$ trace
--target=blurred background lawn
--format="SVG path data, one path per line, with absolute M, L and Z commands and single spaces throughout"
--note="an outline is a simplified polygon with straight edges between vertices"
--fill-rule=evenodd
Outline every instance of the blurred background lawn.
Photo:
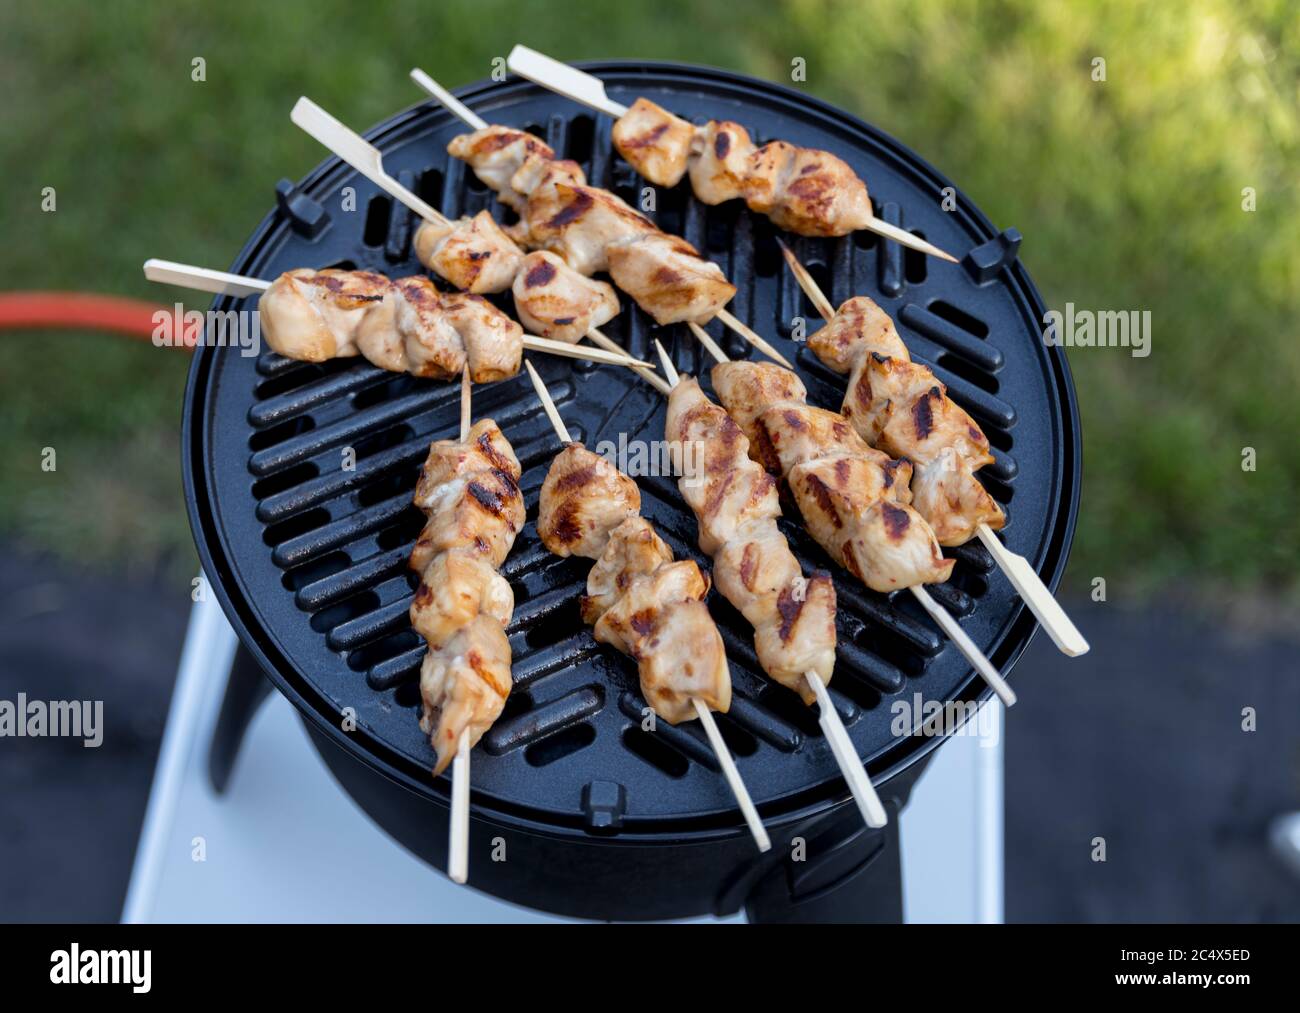
M 311 3 L 7 4 L 0 11 L 0 235 L 0 276 L 6 289 L 89 289 L 165 300 L 140 277 L 141 261 L 155 255 L 225 267 L 271 204 L 276 179 L 300 176 L 321 159 L 320 147 L 286 120 L 292 101 L 307 92 L 351 125 L 366 126 L 417 100 L 406 71 L 418 63 L 452 86 L 483 78 L 517 40 L 567 59 L 634 56 L 707 63 L 788 82 L 792 57 L 805 58 L 808 89 L 892 133 L 952 176 L 999 226 L 1016 226 L 1027 236 L 1022 254 L 1050 306 L 1152 311 L 1153 355 L 1138 360 L 1121 351 L 1079 349 L 1070 354 L 1085 416 L 1085 494 L 1070 576 L 1076 588 L 1103 574 L 1115 599 L 1172 589 L 1295 594 L 1300 525 L 1295 500 L 1300 481 L 1300 190 L 1300 17 L 1286 0 L 1199 0 L 1161 4 L 887 0 L 870 4 L 805 0 L 743 4 L 674 0 L 640 4 L 504 3 L 497 0 L 349 4 L 315 0 Z M 93 565 L 187 578 L 196 568 L 180 492 L 177 431 L 187 356 L 101 336 L 49 333 L 5 336 L 0 394 L 0 525 L 8 539 Z M 41 472 L 41 449 L 57 448 L 58 472 Z M 57 188 L 57 212 L 41 213 L 42 188 Z M 1242 448 L 1257 449 L 1257 471 L 1242 472 Z M 190 81 L 193 58 L 206 60 L 206 82 Z M 1092 80 L 1093 58 L 1106 59 L 1106 81 Z M 1256 210 L 1242 210 L 1243 187 L 1255 188 Z

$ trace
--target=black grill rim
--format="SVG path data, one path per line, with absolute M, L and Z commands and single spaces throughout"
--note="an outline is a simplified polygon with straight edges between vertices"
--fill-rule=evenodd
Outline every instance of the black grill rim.
M 216 520 L 204 449 L 205 393 L 218 350 L 205 346 L 194 353 L 185 388 L 182 421 L 182 478 L 191 528 L 206 579 L 243 645 L 314 730 L 380 775 L 421 796 L 449 804 L 449 779 L 412 776 L 405 759 L 362 729 L 347 734 L 339 727 L 335 710 L 296 670 L 259 627 L 246 602 L 231 594 L 234 577 Z M 616 85 L 620 73 L 657 76 L 691 86 L 706 87 L 710 81 L 774 93 L 863 132 L 897 159 L 899 171 L 918 177 L 935 189 L 953 185 L 959 196 L 959 217 L 975 246 L 996 237 L 999 232 L 955 184 L 923 158 L 881 130 L 824 101 L 787 86 L 720 69 L 676 62 L 605 59 L 574 64 Z M 1054 484 L 1058 509 L 1057 529 L 1031 562 L 1054 592 L 1060 584 L 1073 538 L 1081 496 L 1082 441 L 1079 408 L 1068 361 L 1062 347 L 1045 348 L 1055 384 L 1053 393 L 1066 425 Z M 533 833 L 592 841 L 589 832 L 516 804 L 472 797 L 473 818 Z M 614 845 L 731 839 L 746 833 L 735 820 L 701 819 L 675 823 L 671 830 L 624 829 L 605 840 Z M 790 826 L 855 805 L 845 788 L 834 779 L 803 794 L 791 808 L 763 816 L 770 828 Z M 1006 675 L 1037 632 L 1037 622 L 1023 604 L 991 660 Z M 513 75 L 504 82 L 482 81 L 454 90 L 457 95 L 490 120 L 492 101 L 538 87 Z M 384 138 L 410 128 L 415 120 L 432 116 L 452 118 L 430 101 L 408 107 L 363 134 L 382 151 Z M 282 213 L 274 209 L 261 220 L 232 263 L 231 272 L 247 272 L 272 237 Z M 943 740 L 937 737 L 912 737 L 913 747 L 885 768 L 871 770 L 873 782 L 880 784 L 926 758 Z M 1046 306 L 1019 259 L 1004 274 L 1035 320 L 1043 320 Z M 331 155 L 306 174 L 297 186 L 309 192 L 331 175 L 349 169 Z M 992 693 L 974 672 L 953 700 L 986 700 Z M 213 309 L 229 308 L 229 297 L 216 297 Z

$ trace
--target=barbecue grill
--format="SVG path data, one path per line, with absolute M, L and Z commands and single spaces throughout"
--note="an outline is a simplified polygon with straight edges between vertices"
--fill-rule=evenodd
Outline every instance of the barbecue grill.
M 557 443 L 524 375 L 475 391 L 474 417 L 495 417 L 519 454 L 529 519 L 502 571 L 514 587 L 514 687 L 503 714 L 475 751 L 471 820 L 472 886 L 550 912 L 590 918 L 664 918 L 745 909 L 753 920 L 899 920 L 897 816 L 938 737 L 894 734 L 894 700 L 975 701 L 989 692 L 908 595 L 877 596 L 839 571 L 799 527 L 783 525 L 803 565 L 834 572 L 840 611 L 833 700 L 892 817 L 883 831 L 865 830 L 812 711 L 760 673 L 746 623 L 717 593 L 709 598 L 731 658 L 735 702 L 718 722 L 774 841 L 771 853 L 758 855 L 697 722 L 645 731 L 634 663 L 594 641 L 577 608 L 590 561 L 550 556 L 534 529 L 540 485 Z M 243 644 L 223 708 L 210 765 L 218 788 L 226 781 L 246 721 L 269 680 L 296 705 L 321 755 L 356 802 L 401 844 L 436 867 L 445 868 L 450 779 L 430 777 L 433 752 L 417 724 L 422 643 L 406 615 L 417 580 L 405 563 L 424 516 L 409 501 L 429 441 L 456 434 L 458 386 L 384 372 L 357 358 L 307 365 L 266 352 L 253 359 L 205 346 L 192 359 L 184 416 L 184 478 L 190 517 L 205 572 Z M 1080 440 L 1077 406 L 1064 352 L 1041 342 L 1042 301 L 1018 258 L 1019 234 L 997 231 L 960 192 L 953 211 L 940 206 L 948 180 L 892 138 L 830 106 L 790 89 L 712 69 L 657 63 L 605 62 L 587 65 L 621 102 L 644 95 L 685 117 L 736 119 L 761 143 L 776 138 L 840 153 L 869 181 L 879 216 L 953 251 L 971 250 L 960 267 L 936 263 L 862 232 L 842 239 L 795 239 L 794 250 L 834 300 L 869 293 L 895 318 L 916 359 L 929 365 L 987 431 L 997 460 L 980 473 L 1010 518 L 1004 536 L 1055 588 L 1065 566 L 1079 500 Z M 280 182 L 276 202 L 230 270 L 269 279 L 292 267 L 352 266 L 398 276 L 422 271 L 412 251 L 413 214 L 333 157 L 296 184 Z M 772 225 L 737 202 L 710 208 L 693 199 L 686 184 L 657 194 L 652 217 L 714 258 L 739 288 L 732 310 L 795 360 L 815 405 L 838 407 L 843 383 L 795 339 L 818 324 L 781 259 Z M 610 146 L 610 122 L 519 79 L 466 87 L 458 94 L 487 120 L 530 130 L 583 166 L 590 180 L 640 205 L 643 185 Z M 392 175 L 451 217 L 489 208 L 505 222 L 510 214 L 444 147 L 463 127 L 438 105 L 420 104 L 368 132 Z M 604 439 L 663 439 L 664 399 L 628 370 L 534 357 L 573 435 L 593 448 Z M 1005 674 L 1034 634 L 1033 619 L 980 545 L 960 546 L 952 581 L 931 591 Z M 708 563 L 695 546 L 695 523 L 669 475 L 639 477 L 645 513 L 678 555 Z M 637 356 L 648 354 L 653 323 L 624 297 L 623 313 L 605 329 Z M 662 330 L 680 371 L 707 374 L 708 362 L 684 327 Z M 733 335 L 715 335 L 734 359 L 754 354 Z M 254 301 L 219 296 L 214 309 L 250 308 Z M 791 842 L 806 841 L 806 860 L 793 861 Z

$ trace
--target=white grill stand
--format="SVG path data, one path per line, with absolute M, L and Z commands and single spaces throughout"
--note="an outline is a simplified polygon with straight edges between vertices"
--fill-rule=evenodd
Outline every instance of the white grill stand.
M 530 911 L 453 884 L 393 842 L 344 793 L 318 756 L 290 703 L 274 692 L 253 718 L 225 794 L 214 791 L 209 769 L 212 739 L 238 641 L 215 600 L 194 605 L 122 917 L 123 922 L 550 922 L 562 920 Z M 904 907 L 908 922 L 1001 922 L 1003 914 L 1002 706 L 994 699 L 984 706 L 996 708 L 991 745 L 975 735 L 961 735 L 944 744 L 916 785 L 901 819 Z

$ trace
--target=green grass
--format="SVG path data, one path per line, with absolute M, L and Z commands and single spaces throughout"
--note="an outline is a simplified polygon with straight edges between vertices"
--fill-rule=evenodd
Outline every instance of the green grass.
M 451 85 L 485 77 L 515 41 L 564 57 L 635 56 L 710 63 L 788 82 L 791 58 L 807 60 L 807 89 L 881 126 L 946 170 L 997 223 L 1025 233 L 1023 257 L 1052 307 L 1151 310 L 1155 343 L 1149 359 L 1098 349 L 1071 352 L 1085 424 L 1085 493 L 1072 571 L 1081 581 L 1097 574 L 1134 592 L 1190 584 L 1241 589 L 1294 589 L 1300 530 L 1293 502 L 1300 479 L 1300 342 L 1300 220 L 1297 62 L 1300 22 L 1284 3 L 1077 4 L 920 2 L 605 5 L 473 3 L 9 4 L 0 15 L 0 148 L 7 176 L 0 202 L 0 262 L 6 287 L 89 289 L 167 300 L 139 277 L 148 255 L 224 266 L 270 205 L 275 179 L 299 176 L 321 159 L 320 147 L 286 121 L 296 96 L 307 92 L 350 124 L 367 125 L 418 99 L 405 71 L 418 63 Z M 6 336 L 0 408 L 0 524 L 8 535 L 94 563 L 187 573 L 194 567 L 179 486 L 177 444 L 186 356 L 105 337 L 46 333 Z M 45 186 L 57 188 L 58 212 L 39 211 Z M 1241 472 L 1244 446 L 1258 449 L 1258 471 Z M 58 450 L 58 471 L 41 471 L 41 449 Z M 1089 77 L 1096 55 L 1108 61 L 1104 84 Z M 1258 191 L 1256 212 L 1240 209 L 1245 186 Z M 194 57 L 206 60 L 206 82 L 189 79 Z

